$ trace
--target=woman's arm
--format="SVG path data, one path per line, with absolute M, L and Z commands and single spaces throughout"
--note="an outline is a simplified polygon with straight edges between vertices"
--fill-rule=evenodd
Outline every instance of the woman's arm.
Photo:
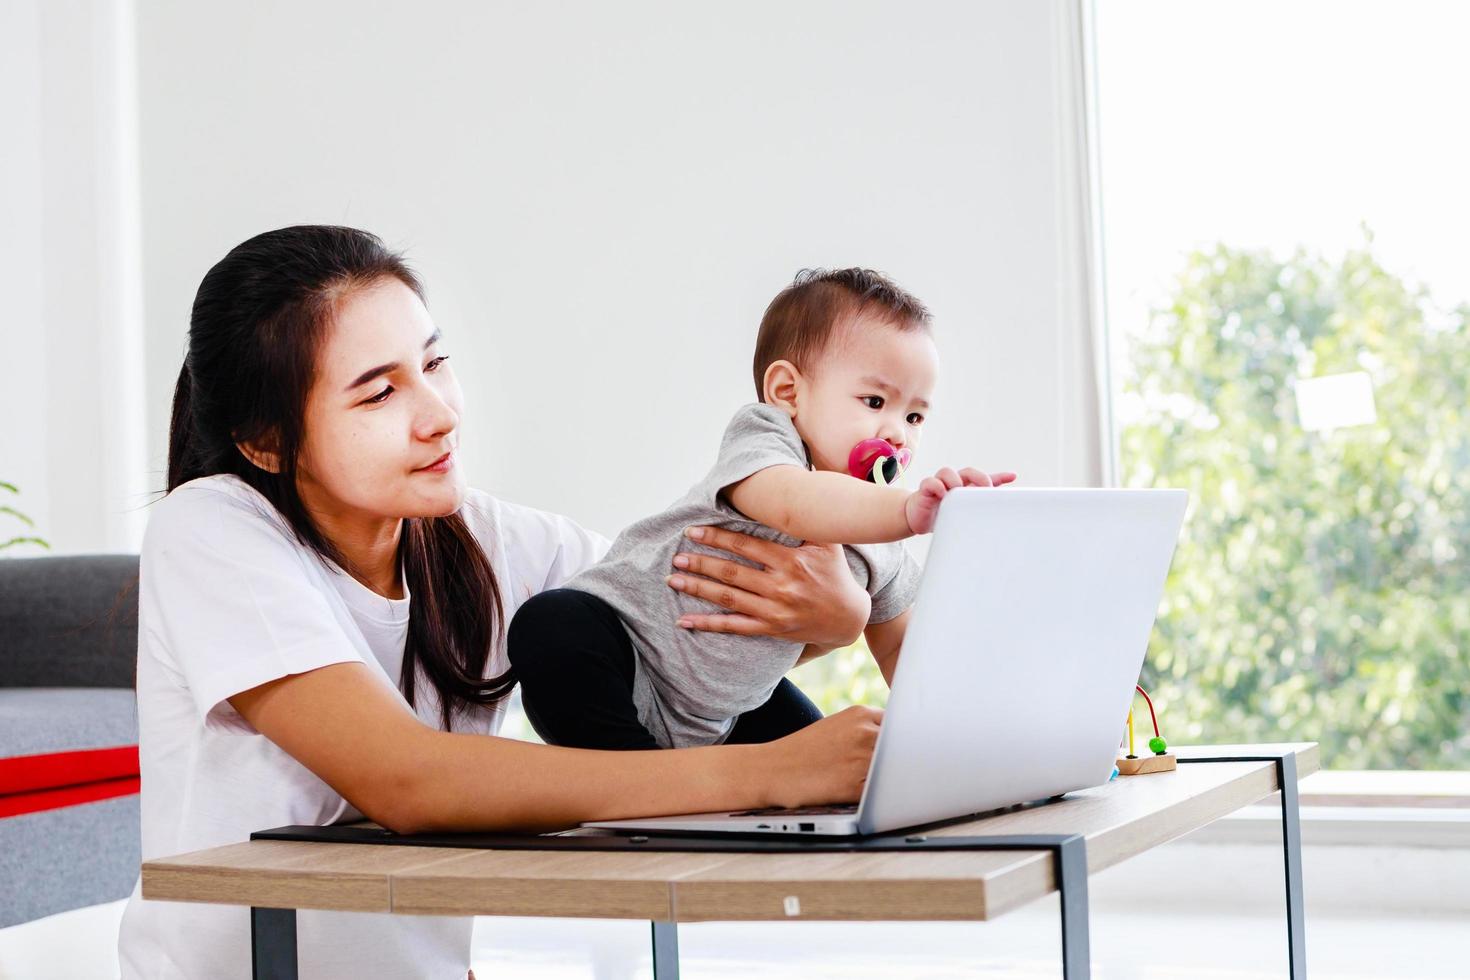
M 911 613 L 911 608 L 893 619 L 882 623 L 871 624 L 864 630 L 870 652 L 886 683 L 891 688 L 894 674 Z
M 259 731 L 333 788 L 369 818 L 396 832 L 499 830 L 540 831 L 570 827 L 584 820 L 623 818 L 765 806 L 789 806 L 857 800 L 860 795 L 882 715 L 873 709 L 851 708 L 774 743 L 664 751 L 607 752 L 551 747 L 491 736 L 440 732 L 422 723 L 363 663 L 343 663 L 281 678 L 229 698 L 230 704 Z

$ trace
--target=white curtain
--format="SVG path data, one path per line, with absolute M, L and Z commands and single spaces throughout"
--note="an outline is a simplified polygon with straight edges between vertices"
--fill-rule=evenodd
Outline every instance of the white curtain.
M 1061 434 L 1059 468 L 1065 484 L 1080 486 L 1116 486 L 1116 445 L 1111 418 L 1110 358 L 1103 297 L 1093 39 L 1091 20 L 1092 0 L 1053 0 L 1057 106 L 1058 292 L 1061 298 L 1058 331 L 1059 369 L 1064 376 L 1058 389 Z
M 133 10 L 125 0 L 5 0 L 0 9 L 0 266 L 7 309 L 0 328 L 0 360 L 6 365 L 6 383 L 0 386 L 0 479 L 20 487 L 21 496 L 0 501 L 29 515 L 54 552 L 136 551 L 141 541 L 147 483 L 143 411 L 143 358 L 135 74 L 132 58 Z M 5 538 L 24 530 L 10 515 L 0 515 Z M 7 556 L 40 552 L 27 546 L 6 551 Z

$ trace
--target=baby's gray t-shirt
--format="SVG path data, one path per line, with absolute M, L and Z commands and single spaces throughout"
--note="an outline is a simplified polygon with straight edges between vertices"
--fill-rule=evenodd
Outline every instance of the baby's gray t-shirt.
M 637 651 L 633 695 L 639 718 L 662 747 L 681 747 L 719 743 L 727 737 L 738 715 L 764 705 L 783 676 L 797 663 L 803 644 L 765 636 L 745 636 L 680 629 L 676 622 L 682 614 L 720 612 L 712 603 L 674 591 L 666 583 L 675 553 L 704 553 L 731 558 L 684 537 L 685 529 L 697 525 L 718 526 L 794 546 L 801 542 L 744 516 L 722 496 L 722 490 L 774 465 L 810 466 L 807 452 L 790 418 L 780 410 L 758 402 L 739 409 L 726 429 L 715 465 L 704 479 L 665 511 L 632 524 L 618 536 L 603 560 L 564 585 L 602 598 L 618 613 Z M 870 623 L 887 622 L 912 605 L 921 570 L 900 542 L 843 546 L 854 579 L 872 595 Z

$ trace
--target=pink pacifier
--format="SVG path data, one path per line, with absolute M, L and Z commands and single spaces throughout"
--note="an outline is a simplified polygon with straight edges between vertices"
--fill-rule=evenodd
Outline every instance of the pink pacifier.
M 887 486 L 896 482 L 906 469 L 912 458 L 912 452 L 907 449 L 897 449 L 884 439 L 870 438 L 860 442 L 851 451 L 848 462 L 850 474 L 859 479 L 872 482 L 880 486 Z

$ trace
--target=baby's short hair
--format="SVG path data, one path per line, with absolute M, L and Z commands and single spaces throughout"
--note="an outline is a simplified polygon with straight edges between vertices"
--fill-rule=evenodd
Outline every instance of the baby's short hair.
M 755 351 L 753 367 L 757 400 L 763 400 L 765 372 L 771 363 L 785 359 L 806 371 L 811 360 L 825 350 L 839 321 L 846 315 L 873 314 L 901 330 L 929 330 L 931 315 L 923 303 L 878 272 L 861 268 L 834 269 L 804 269 L 771 301 L 761 321 Z

